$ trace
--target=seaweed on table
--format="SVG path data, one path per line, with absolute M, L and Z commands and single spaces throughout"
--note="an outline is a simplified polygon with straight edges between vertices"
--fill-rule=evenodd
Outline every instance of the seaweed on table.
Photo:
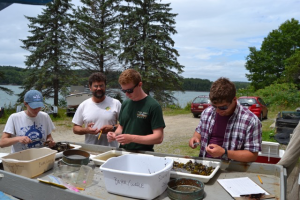
M 209 167 L 200 163 L 195 162 L 195 163 L 190 160 L 186 164 L 179 162 L 174 161 L 172 170 L 187 173 L 196 174 L 201 175 L 208 176 L 212 173 L 215 168 L 213 167 Z

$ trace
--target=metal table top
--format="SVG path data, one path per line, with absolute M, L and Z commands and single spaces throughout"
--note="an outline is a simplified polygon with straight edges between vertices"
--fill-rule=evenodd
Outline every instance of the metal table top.
M 3 177 L 0 178 L 0 190 L 6 193 L 21 199 L 40 200 L 40 199 L 51 200 L 57 199 L 64 200 L 80 200 L 84 199 L 89 200 L 97 200 L 101 199 L 106 200 L 119 200 L 133 199 L 128 197 L 108 193 L 105 187 L 103 174 L 100 170 L 98 165 L 94 165 L 92 160 L 89 165 L 93 167 L 95 175 L 94 176 L 93 183 L 83 191 L 77 192 L 42 183 L 35 179 L 31 179 L 1 170 L 0 173 Z M 258 174 L 264 181 L 262 187 L 271 194 L 276 196 L 272 199 L 278 199 L 285 200 L 286 180 L 285 173 L 285 168 L 279 165 L 270 164 L 254 163 L 228 162 L 230 163 L 222 162 L 221 168 L 219 170 L 209 182 L 205 183 L 205 200 L 226 199 L 233 199 L 222 187 L 217 181 L 217 179 L 244 177 L 248 177 L 258 184 L 260 184 L 259 180 L 257 177 Z M 81 149 L 96 155 L 111 150 L 123 150 L 99 145 L 91 145 L 80 143 L 73 143 L 82 146 Z M 187 156 L 165 154 L 153 152 L 138 152 L 149 154 L 156 156 L 186 157 Z M 166 191 L 154 199 L 158 200 L 168 200 L 167 192 Z M 55 167 L 52 169 L 38 177 L 40 178 L 53 173 Z M 202 159 L 200 158 L 190 157 L 194 159 Z M 58 164 L 56 160 L 55 165 Z

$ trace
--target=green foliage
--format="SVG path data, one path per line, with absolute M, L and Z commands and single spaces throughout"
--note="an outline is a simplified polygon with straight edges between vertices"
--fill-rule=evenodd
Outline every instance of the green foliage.
M 211 86 L 212 82 L 206 79 L 192 78 L 184 78 L 183 81 L 183 86 L 185 91 L 209 91 Z M 21 77 L 19 78 L 23 80 L 29 75 L 28 72 L 32 70 L 25 70 L 21 68 L 15 67 L 1 67 L 0 65 L 0 72 L 6 73 L 7 71 L 11 71 L 11 74 L 10 83 L 8 84 L 19 85 L 25 84 L 23 82 L 19 83 L 13 81 L 15 80 L 11 77 Z M 73 69 L 72 72 L 76 78 L 77 79 L 74 79 L 73 85 L 79 85 L 88 86 L 88 77 L 89 77 L 91 73 L 86 69 Z M 121 71 L 108 71 L 106 72 L 107 84 L 107 88 L 120 88 L 120 86 L 118 82 L 119 75 L 121 74 Z M 250 84 L 251 83 L 245 82 L 233 82 L 235 85 L 237 89 L 243 88 L 247 88 Z M 65 89 L 67 88 L 61 88 L 60 93 L 64 96 L 68 95 L 68 90 Z M 5 84 L 6 79 L 9 79 L 5 77 L 3 83 L 1 78 L 0 80 L 0 84 Z M 173 94 L 171 93 L 170 93 L 170 97 L 171 101 L 176 99 L 171 99 Z M 59 103 L 58 106 L 64 106 Z M 23 73 L 18 73 L 21 71 Z
M 23 82 L 24 76 L 25 78 L 28 74 L 24 68 L 15 67 L 11 66 L 0 66 L 0 84 L 3 85 L 10 85 L 8 84 L 17 85 L 21 85 Z
M 283 73 L 286 67 L 286 60 L 295 54 L 297 49 L 299 49 L 300 45 L 300 26 L 299 21 L 292 18 L 292 19 L 285 22 L 276 30 L 274 30 L 266 37 L 262 43 L 261 49 L 259 51 L 254 47 L 249 47 L 250 53 L 246 59 L 246 63 L 245 67 L 250 73 L 246 75 L 248 79 L 251 83 L 255 90 L 261 89 L 274 83 L 275 81 L 283 79 L 284 77 Z
M 47 4 L 42 13 L 36 17 L 26 17 L 30 22 L 29 26 L 31 35 L 25 40 L 21 40 L 23 44 L 22 48 L 29 51 L 30 55 L 26 57 L 25 63 L 28 70 L 31 69 L 23 82 L 23 91 L 20 95 L 20 100 L 27 91 L 33 88 L 42 92 L 45 98 L 54 98 L 54 105 L 58 106 L 58 94 L 62 88 L 72 85 L 74 79 L 77 80 L 72 75 L 70 59 L 71 61 L 70 53 L 72 49 L 72 44 L 71 42 L 73 39 L 70 34 L 70 26 L 72 17 L 70 13 L 72 10 L 72 5 L 69 0 L 57 0 Z
M 107 73 L 117 66 L 117 53 L 119 49 L 118 32 L 117 25 L 118 27 L 118 20 L 116 12 L 120 3 L 120 0 L 81 0 L 84 6 L 78 7 L 78 11 L 75 11 L 75 19 L 73 35 L 76 39 L 74 44 L 75 48 L 73 57 L 75 60 L 74 64 L 79 67 L 87 70 L 91 73 L 92 72 L 98 71 Z
M 49 115 L 51 119 L 53 122 L 62 121 L 68 119 L 67 115 L 66 114 L 66 108 L 60 108 L 59 106 L 58 111 L 58 112 L 56 116 L 55 116 L 52 114 Z
M 180 105 L 178 104 L 168 104 L 166 108 L 173 109 L 173 110 L 180 109 L 181 109 Z
M 185 78 L 183 81 L 183 89 L 186 91 L 210 91 L 210 88 L 213 82 L 208 80 L 208 79 L 190 78 Z M 246 88 L 251 84 L 248 82 L 239 82 L 233 81 L 237 90 L 242 88 Z
M 292 83 L 297 84 L 297 87 L 299 90 L 300 86 L 300 51 L 298 48 L 295 53 L 285 61 L 285 66 L 286 66 L 283 74 L 283 78 L 278 80 L 280 82 L 288 82 Z
M 188 110 L 186 109 L 182 109 L 179 104 L 168 104 L 164 107 L 163 108 L 163 114 L 169 116 L 171 116 L 181 114 L 189 114 L 191 113 L 189 108 Z M 187 107 L 189 103 L 185 106 Z
M 122 103 L 123 102 L 122 97 L 120 93 L 117 93 L 117 94 L 114 98 L 118 100 Z
M 184 108 L 185 111 L 190 111 L 191 109 L 191 105 L 192 101 L 189 101 Z
M 275 83 L 271 85 L 262 89 L 255 91 L 251 87 L 246 89 L 242 89 L 238 90 L 237 97 L 244 96 L 258 96 L 262 97 L 264 101 L 268 104 L 272 106 L 279 106 L 283 108 L 299 106 L 300 98 L 300 93 L 297 89 L 296 85 L 292 83 L 285 83 L 279 84 Z
M 15 113 L 16 111 L 16 109 L 10 105 L 4 105 L 4 112 L 1 118 L 0 119 L 0 124 L 6 124 L 7 120 L 11 114 Z M 1 131 L 3 131 L 2 129 Z
M 274 130 L 270 130 L 266 131 L 262 131 L 262 141 L 277 142 L 274 137 Z
M 60 98 L 58 104 L 58 106 L 62 108 L 66 108 L 67 107 L 67 103 L 65 99 L 64 98 Z
M 174 99 L 168 91 L 177 90 L 183 90 L 182 83 L 183 79 L 180 75 L 183 71 L 184 66 L 180 65 L 176 59 L 179 55 L 177 50 L 173 48 L 174 42 L 170 36 L 172 34 L 176 34 L 175 25 L 175 18 L 177 14 L 170 13 L 170 3 L 166 4 L 158 3 L 154 0 L 129 0 L 124 4 L 120 4 L 120 30 L 121 52 L 119 56 L 120 61 L 124 63 L 124 68 L 133 68 L 141 73 L 143 81 L 143 89 L 148 94 L 153 93 L 156 100 L 160 102 L 171 103 Z
M 184 90 L 201 91 L 209 91 L 211 86 L 212 82 L 207 79 L 191 78 L 186 78 L 185 80 L 184 78 L 183 88 Z
M 0 85 L 0 90 L 4 91 L 5 92 L 10 95 L 13 95 L 15 93 L 13 91 L 5 87 L 1 86 Z
M 300 99 L 300 94 L 295 84 L 291 83 L 284 83 L 282 84 L 273 84 L 263 89 L 258 90 L 256 93 L 259 96 L 263 97 L 265 102 L 269 102 L 273 104 L 271 105 L 277 106 L 290 107 L 299 105 Z
M 250 82 L 234 82 L 233 80 L 233 84 L 234 83 L 237 90 L 242 89 L 248 88 L 250 86 Z

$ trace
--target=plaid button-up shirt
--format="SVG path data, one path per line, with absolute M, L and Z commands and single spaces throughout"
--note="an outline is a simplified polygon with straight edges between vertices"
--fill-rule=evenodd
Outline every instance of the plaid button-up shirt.
M 261 127 L 262 127 L 261 123 L 257 116 L 250 111 L 246 108 L 242 106 L 237 102 L 236 108 L 233 114 L 230 118 L 227 125 L 225 132 L 224 139 L 222 147 L 231 150 L 248 150 L 252 152 L 257 152 L 261 151 L 261 146 L 262 138 L 261 140 L 262 132 Z M 205 152 L 205 148 L 209 142 L 215 122 L 216 110 L 214 107 L 210 106 L 202 112 L 200 121 L 196 129 L 196 130 L 201 136 L 201 147 L 199 156 L 202 157 Z

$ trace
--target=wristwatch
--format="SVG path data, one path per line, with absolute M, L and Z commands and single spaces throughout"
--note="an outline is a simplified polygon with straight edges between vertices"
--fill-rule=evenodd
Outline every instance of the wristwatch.
M 115 125 L 111 125 L 113 126 L 113 130 L 114 132 L 117 128 Z
M 225 153 L 221 156 L 221 159 L 227 160 L 228 159 L 228 155 L 227 148 L 223 148 L 225 149 Z

